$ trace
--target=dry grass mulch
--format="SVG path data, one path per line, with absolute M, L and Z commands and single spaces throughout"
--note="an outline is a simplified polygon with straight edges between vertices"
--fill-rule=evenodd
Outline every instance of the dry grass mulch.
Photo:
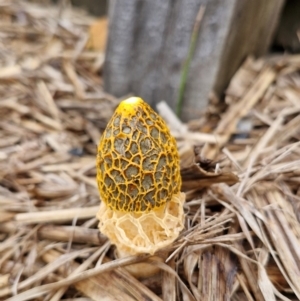
M 183 188 L 187 196 L 185 229 L 178 239 L 162 253 L 168 252 L 168 258 L 163 262 L 159 261 L 160 253 L 153 257 L 145 255 L 115 259 L 114 248 L 98 230 L 95 215 L 99 207 L 99 198 L 95 176 L 96 144 L 119 100 L 103 92 L 100 74 L 104 58 L 103 53 L 87 49 L 89 27 L 93 20 L 81 12 L 49 7 L 40 7 L 21 1 L 0 1 L 0 226 L 0 300 L 129 300 L 300 300 L 300 189 L 300 56 L 284 56 L 255 60 L 249 58 L 235 75 L 226 92 L 226 111 L 218 111 L 218 106 L 211 105 L 203 117 L 186 125 L 181 124 L 162 102 L 157 109 L 167 121 L 178 143 L 182 166 Z M 146 279 L 135 279 L 123 266 L 142 261 L 160 267 L 161 273 Z

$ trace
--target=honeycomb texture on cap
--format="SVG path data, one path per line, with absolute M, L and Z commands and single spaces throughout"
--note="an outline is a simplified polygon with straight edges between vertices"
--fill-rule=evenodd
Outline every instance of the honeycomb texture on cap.
M 111 209 L 102 201 L 101 205 L 96 217 L 100 220 L 99 227 L 100 231 L 108 237 L 113 245 L 115 244 L 119 252 L 133 255 L 135 254 L 146 253 L 153 254 L 158 250 L 171 244 L 178 236 L 184 225 L 184 216 L 183 205 L 185 201 L 185 194 L 180 192 L 172 197 L 170 201 L 160 208 L 150 212 L 138 213 L 115 211 Z
M 98 148 L 97 161 L 97 181 L 101 199 L 111 209 L 126 212 L 148 212 L 154 209 L 159 208 L 171 200 L 173 194 L 180 192 L 181 184 L 181 180 L 179 162 L 179 157 L 175 140 L 163 119 L 146 103 L 141 98 L 133 97 L 121 102 L 113 115 L 101 137 Z

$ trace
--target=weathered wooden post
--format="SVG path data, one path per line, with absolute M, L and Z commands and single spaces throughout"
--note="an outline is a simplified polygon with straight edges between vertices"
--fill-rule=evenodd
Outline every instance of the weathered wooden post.
M 119 97 L 132 93 L 142 97 L 152 105 L 165 99 L 174 111 L 180 110 L 180 116 L 185 120 L 198 117 L 202 109 L 206 106 L 209 93 L 213 90 L 219 95 L 223 92 L 231 77 L 248 54 L 263 55 L 269 47 L 284 0 L 179 0 L 111 0 L 109 11 L 109 34 L 104 71 L 104 84 L 107 91 Z M 200 9 L 204 9 L 204 14 L 200 22 L 199 30 L 196 30 L 195 50 L 191 51 L 192 32 Z M 186 65 L 189 55 L 191 60 L 189 66 Z M 184 70 L 188 72 L 184 82 Z M 180 106 L 181 99 L 184 103 Z

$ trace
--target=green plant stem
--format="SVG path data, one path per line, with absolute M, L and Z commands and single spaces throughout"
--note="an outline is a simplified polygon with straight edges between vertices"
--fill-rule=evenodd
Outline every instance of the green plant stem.
M 205 7 L 201 5 L 198 13 L 196 19 L 193 29 L 190 43 L 189 48 L 188 55 L 185 62 L 182 70 L 179 89 L 179 93 L 176 104 L 176 114 L 179 118 L 180 117 L 182 110 L 183 101 L 186 84 L 190 66 L 191 61 L 193 57 L 195 50 L 201 22 L 204 14 L 205 8 Z

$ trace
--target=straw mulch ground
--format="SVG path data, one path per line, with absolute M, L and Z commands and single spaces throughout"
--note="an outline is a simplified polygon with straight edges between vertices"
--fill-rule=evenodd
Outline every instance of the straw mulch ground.
M 300 189 L 300 56 L 256 60 L 248 59 L 234 77 L 226 93 L 226 110 L 216 103 L 210 106 L 200 119 L 189 123 L 189 128 L 181 125 L 162 103 L 158 110 L 164 115 L 177 139 L 182 162 L 183 189 L 187 194 L 186 213 L 186 228 L 178 239 L 167 249 L 169 256 L 162 264 L 158 259 L 160 252 L 154 258 L 146 255 L 115 259 L 114 248 L 98 230 L 95 215 L 100 204 L 95 177 L 95 158 L 97 142 L 118 101 L 103 92 L 99 75 L 103 61 L 103 54 L 87 50 L 89 18 L 80 13 L 46 7 L 40 8 L 21 1 L 0 1 L 1 13 L 0 42 L 0 291 L 0 300 L 169 300 L 298 300 L 300 296 Z M 160 267 L 161 273 L 151 278 L 135 279 L 122 266 L 139 261 L 146 261 Z

